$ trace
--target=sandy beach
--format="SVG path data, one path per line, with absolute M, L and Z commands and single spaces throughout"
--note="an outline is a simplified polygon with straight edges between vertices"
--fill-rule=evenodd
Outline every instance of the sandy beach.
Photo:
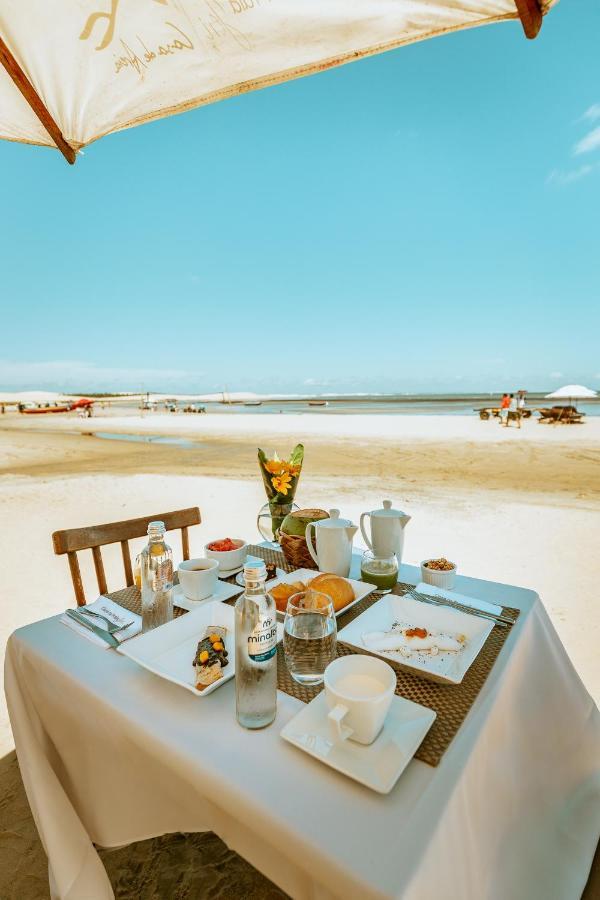
M 2 567 L 2 644 L 18 626 L 59 612 L 74 601 L 67 562 L 52 553 L 52 530 L 200 505 L 203 522 L 191 532 L 191 554 L 201 555 L 205 541 L 228 534 L 256 541 L 255 513 L 265 500 L 256 462 L 256 446 L 287 451 L 299 439 L 306 443 L 306 460 L 296 500 L 302 505 L 336 506 L 354 520 L 388 496 L 413 517 L 407 528 L 404 561 L 413 564 L 430 555 L 444 555 L 456 561 L 462 574 L 529 587 L 539 592 L 576 668 L 591 694 L 600 698 L 600 661 L 597 651 L 600 624 L 595 592 L 600 573 L 596 543 L 600 496 L 600 418 L 589 418 L 584 426 L 551 428 L 527 420 L 521 431 L 469 416 L 334 416 L 326 415 L 178 416 L 118 413 L 88 420 L 69 416 L 25 417 L 6 413 L 0 422 L 0 507 L 9 566 Z M 183 437 L 185 445 L 96 438 L 93 433 Z M 110 589 L 123 584 L 119 552 L 111 547 L 104 555 Z M 90 554 L 80 554 L 88 597 L 97 595 Z M 0 739 L 4 753 L 13 746 L 6 711 L 1 710 Z M 175 555 L 181 555 L 177 537 L 173 537 Z

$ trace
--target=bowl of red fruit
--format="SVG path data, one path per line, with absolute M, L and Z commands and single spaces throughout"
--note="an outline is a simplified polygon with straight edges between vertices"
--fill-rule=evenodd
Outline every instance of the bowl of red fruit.
M 219 575 L 222 577 L 224 573 L 230 573 L 242 567 L 247 555 L 247 543 L 240 539 L 232 539 L 227 537 L 208 543 L 205 547 L 205 554 L 207 558 L 217 560 L 219 564 Z

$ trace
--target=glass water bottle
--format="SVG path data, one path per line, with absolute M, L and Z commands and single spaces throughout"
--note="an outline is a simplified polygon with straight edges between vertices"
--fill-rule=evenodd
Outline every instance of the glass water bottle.
M 173 617 L 172 590 L 173 584 L 173 560 L 171 548 L 164 542 L 165 526 L 162 521 L 153 521 L 148 524 L 148 543 L 140 555 L 142 608 L 142 631 L 145 632 L 171 621 Z
M 238 722 L 246 728 L 255 729 L 269 725 L 274 720 L 276 713 L 277 671 L 277 623 L 275 602 L 265 588 L 266 570 L 264 562 L 258 559 L 247 559 L 244 569 L 245 591 L 238 599 L 235 606 L 236 692 L 236 711 Z

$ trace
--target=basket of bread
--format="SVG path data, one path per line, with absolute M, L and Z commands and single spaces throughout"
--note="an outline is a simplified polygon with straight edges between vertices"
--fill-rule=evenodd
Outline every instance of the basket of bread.
M 312 522 L 320 521 L 329 518 L 329 514 L 325 511 L 320 509 L 301 509 L 290 513 L 285 518 L 280 528 L 279 535 L 279 540 L 282 551 L 288 563 L 295 568 L 303 568 L 316 569 L 317 566 L 307 547 L 305 535 L 307 525 Z
M 268 590 L 276 602 L 277 611 L 286 613 L 287 604 L 290 597 L 297 593 L 312 589 L 330 597 L 336 613 L 343 609 L 356 599 L 354 590 L 349 580 L 334 574 L 326 573 L 320 573 L 315 577 L 306 581 L 283 581 Z

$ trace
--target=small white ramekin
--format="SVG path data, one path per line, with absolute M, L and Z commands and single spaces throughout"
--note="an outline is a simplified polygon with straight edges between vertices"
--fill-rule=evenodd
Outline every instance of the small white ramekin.
M 431 560 L 426 560 L 421 563 L 421 573 L 422 581 L 426 583 L 441 589 L 450 590 L 453 588 L 457 571 L 455 563 L 451 570 L 441 570 L 431 569 L 425 564 Z

